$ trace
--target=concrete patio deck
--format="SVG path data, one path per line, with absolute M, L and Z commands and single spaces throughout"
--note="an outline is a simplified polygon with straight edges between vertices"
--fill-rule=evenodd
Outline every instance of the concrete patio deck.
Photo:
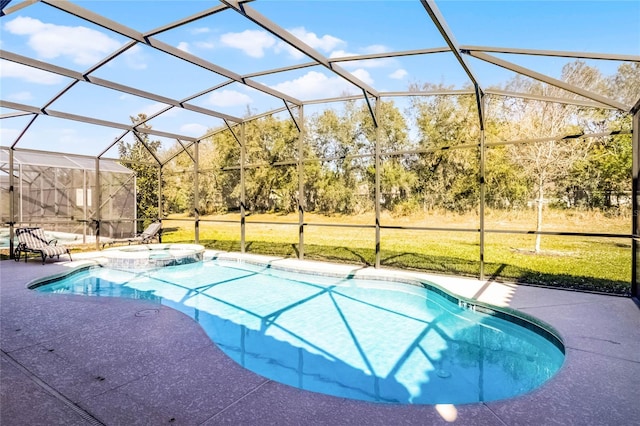
M 35 259 L 26 262 L 0 261 L 0 425 L 158 425 L 162 424 L 203 425 L 231 424 L 238 425 L 395 425 L 399 424 L 522 425 L 640 425 L 640 310 L 633 300 L 626 298 L 437 276 L 420 275 L 456 293 L 494 304 L 518 309 L 549 323 L 559 331 L 566 345 L 566 361 L 559 373 L 542 387 L 524 396 L 502 401 L 452 406 L 405 406 L 368 403 L 307 392 L 268 380 L 240 367 L 215 346 L 196 322 L 182 313 L 156 303 L 147 301 L 37 293 L 25 287 L 32 279 L 69 270 L 69 262 L 41 262 Z M 360 267 L 269 258 L 272 263 L 313 269 L 354 270 Z M 74 254 L 74 260 L 100 254 Z

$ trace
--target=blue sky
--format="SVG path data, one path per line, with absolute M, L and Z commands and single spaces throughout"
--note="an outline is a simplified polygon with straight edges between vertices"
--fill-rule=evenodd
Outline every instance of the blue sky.
M 473 45 L 640 55 L 640 0 L 628 1 L 440 1 L 436 3 L 460 45 Z M 327 57 L 335 57 L 446 46 L 420 1 L 299 1 L 257 0 L 249 5 Z M 124 44 L 128 39 L 42 3 L 37 3 L 0 19 L 0 45 L 2 49 L 84 73 L 103 58 Z M 305 57 L 231 9 L 155 36 L 158 40 L 193 54 L 241 75 L 310 61 Z M 223 82 L 225 78 L 166 55 L 146 45 L 137 45 L 91 75 L 179 100 Z M 405 91 L 412 82 L 440 83 L 460 88 L 469 81 L 451 53 L 380 59 L 341 64 L 344 68 L 379 91 Z M 18 147 L 97 155 L 122 131 L 41 116 L 21 140 Z M 50 105 L 51 109 L 124 123 L 140 112 L 150 114 L 164 106 L 153 101 L 80 82 L 64 96 Z M 212 1 L 149 1 L 76 1 L 81 6 L 143 33 L 215 5 Z M 41 107 L 53 98 L 71 80 L 57 75 L 27 68 L 2 60 L 0 64 L 0 95 L 3 100 Z M 313 67 L 267 76 L 255 77 L 256 81 L 302 100 L 310 100 L 360 92 L 354 86 L 321 67 Z M 248 109 L 258 113 L 283 106 L 282 101 L 238 83 L 234 83 L 189 102 L 195 105 L 242 118 Z M 171 112 L 151 122 L 154 129 L 196 137 L 223 124 L 220 120 L 175 108 Z M 565 59 L 495 54 L 503 58 L 558 78 Z M 484 88 L 505 82 L 512 74 L 470 57 L 472 66 Z M 0 144 L 11 145 L 30 117 L 0 120 Z M 588 61 L 608 75 L 614 73 L 619 63 L 612 61 Z M 3 107 L 0 113 L 5 114 L 13 111 Z M 163 142 L 167 146 L 174 142 L 169 139 Z

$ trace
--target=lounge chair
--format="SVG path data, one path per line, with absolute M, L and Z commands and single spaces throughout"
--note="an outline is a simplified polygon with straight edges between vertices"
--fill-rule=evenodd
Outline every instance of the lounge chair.
M 56 239 L 48 239 L 45 234 L 42 228 L 33 227 L 29 228 L 20 228 L 16 229 L 15 233 L 18 239 L 18 245 L 14 252 L 15 260 L 19 261 L 23 252 L 26 263 L 28 253 L 36 253 L 40 255 L 44 265 L 47 256 L 52 258 L 56 256 L 59 258 L 61 254 L 67 254 L 72 261 L 69 249 L 63 245 L 58 245 Z
M 133 243 L 144 244 L 150 243 L 156 240 L 160 242 L 162 226 L 161 222 L 157 221 L 152 223 L 142 232 L 130 238 L 113 239 L 107 242 L 102 245 L 103 249 L 107 245 L 126 242 L 126 243 L 131 244 Z

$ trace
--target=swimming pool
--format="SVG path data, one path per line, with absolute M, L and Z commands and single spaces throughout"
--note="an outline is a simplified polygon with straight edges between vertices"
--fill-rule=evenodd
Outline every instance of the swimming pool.
M 553 376 L 563 364 L 564 356 L 562 343 L 550 332 L 527 320 L 518 319 L 486 307 L 466 304 L 440 291 L 405 283 L 300 274 L 259 265 L 214 260 L 147 271 L 126 272 L 97 267 L 79 271 L 64 278 L 36 287 L 37 291 L 150 299 L 179 310 L 195 319 L 219 348 L 240 365 L 270 379 L 306 390 L 366 401 L 412 404 L 457 404 L 497 400 L 523 394 L 538 387 Z

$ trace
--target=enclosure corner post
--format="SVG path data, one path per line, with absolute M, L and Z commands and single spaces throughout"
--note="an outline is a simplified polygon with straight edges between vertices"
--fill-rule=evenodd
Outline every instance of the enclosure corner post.
M 380 151 L 381 132 L 380 121 L 380 109 L 381 97 L 376 97 L 375 112 L 374 116 L 378 118 L 374 122 L 375 128 L 375 142 L 374 140 L 375 150 L 374 166 L 375 172 L 375 250 L 375 268 L 379 268 L 381 262 L 380 258 L 381 256 L 380 251 L 381 247 L 380 224 L 381 209 L 380 202 L 381 195 L 380 180 L 380 170 L 381 166 Z
M 95 180 L 95 195 L 94 193 L 95 201 L 95 242 L 96 250 L 100 250 L 100 234 L 101 218 L 102 188 L 100 176 L 100 158 L 96 156 L 95 163 L 95 171 L 96 175 Z
M 163 211 L 162 207 L 163 203 L 163 165 L 159 163 L 157 177 L 158 181 L 157 183 L 158 187 L 158 191 L 157 220 L 161 222 L 163 215 Z
M 304 214 L 306 206 L 305 199 L 304 162 L 304 139 L 305 135 L 304 130 L 304 114 L 303 107 L 302 104 L 299 108 L 299 121 L 298 150 L 298 160 L 297 164 L 298 168 L 298 210 L 299 232 L 298 257 L 301 261 L 304 257 Z
M 194 196 L 193 200 L 194 216 L 194 240 L 195 244 L 199 244 L 199 223 L 200 219 L 199 204 L 199 140 L 194 145 L 194 154 L 193 158 L 194 168 Z
M 633 114 L 632 119 L 632 254 L 631 296 L 636 298 L 640 298 L 640 290 L 638 284 L 639 279 L 638 274 L 638 251 L 640 248 L 638 245 L 640 236 L 640 217 L 639 206 L 640 190 L 639 186 L 640 164 L 640 101 L 639 99 L 632 111 Z
M 241 187 L 240 202 L 240 247 L 241 253 L 245 253 L 245 214 L 246 204 L 245 206 L 246 199 L 245 176 L 246 136 L 245 123 L 243 122 L 241 126 L 240 165 L 240 183 Z
M 485 135 L 484 116 L 486 96 L 482 93 L 478 93 L 479 98 L 478 102 L 480 111 L 482 111 L 480 115 L 480 142 L 479 146 L 480 156 L 479 185 L 480 189 L 479 212 L 479 259 L 480 263 L 479 268 L 479 278 L 482 282 L 485 278 L 485 203 L 486 181 L 486 158 Z
M 9 159 L 9 226 L 9 255 L 10 259 L 14 259 L 14 236 L 15 214 L 15 202 L 14 179 L 14 151 L 13 147 L 8 149 Z

